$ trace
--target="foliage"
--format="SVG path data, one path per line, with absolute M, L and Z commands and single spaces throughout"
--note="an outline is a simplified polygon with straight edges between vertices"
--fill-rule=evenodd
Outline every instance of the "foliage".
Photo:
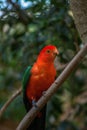
M 26 67 L 34 62 L 36 58 L 38 53 L 43 46 L 50 44 L 56 45 L 59 49 L 60 54 L 58 60 L 61 64 L 65 64 L 69 62 L 82 46 L 83 45 L 80 40 L 73 21 L 73 16 L 68 4 L 68 1 L 64 0 L 29 0 L 31 1 L 25 0 L 26 6 L 19 0 L 9 0 L 5 1 L 1 1 L 0 4 L 1 9 L 0 14 L 1 19 L 0 20 L 0 108 L 14 91 L 20 87 L 23 73 Z M 85 95 L 87 95 L 87 78 L 86 80 L 87 74 L 87 63 L 86 58 L 84 60 L 73 73 L 69 78 L 61 87 L 48 104 L 47 121 L 47 130 L 52 129 L 50 128 L 55 128 L 59 130 L 63 130 L 62 126 L 66 124 L 68 127 L 71 123 L 73 125 L 73 129 L 85 128 L 87 121 L 86 117 L 87 113 L 87 106 L 86 99 Z M 13 102 L 6 112 L 3 117 L 5 119 L 10 118 L 14 120 L 21 120 L 25 113 L 24 108 L 22 110 L 23 104 L 21 102 L 22 98 L 20 97 L 15 101 Z M 20 115 L 16 119 L 15 113 Z M 61 124 L 65 119 L 66 122 Z M 67 119 L 69 121 L 67 124 Z M 58 72 L 59 73 L 62 71 Z

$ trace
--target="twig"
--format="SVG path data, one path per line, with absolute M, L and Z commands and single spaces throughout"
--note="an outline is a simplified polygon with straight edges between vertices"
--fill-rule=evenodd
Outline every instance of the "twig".
M 79 104 L 83 104 L 82 105 L 86 103 L 87 103 L 87 91 L 86 91 L 83 93 L 75 99 L 75 102 Z
M 37 114 L 41 109 L 47 102 L 58 89 L 68 77 L 70 74 L 75 68 L 78 64 L 79 63 L 81 62 L 82 58 L 86 55 L 87 51 L 87 44 L 84 45 L 84 46 L 77 54 L 67 66 L 64 70 L 60 75 L 51 86 L 42 97 L 38 100 L 37 105 L 38 106 L 37 109 L 34 107 L 32 107 L 32 108 L 25 116 L 20 123 L 16 130 L 26 130 L 26 128 L 30 125 L 32 121 L 35 117 Z
M 13 100 L 19 95 L 20 95 L 21 91 L 22 93 L 22 88 L 21 88 L 17 90 L 8 100 L 3 106 L 0 110 L 0 118 L 1 118 L 4 112 Z
M 19 17 L 19 18 L 21 21 L 22 22 L 26 25 L 29 24 L 30 21 L 32 21 L 32 17 L 28 15 L 25 11 L 26 10 L 21 9 L 19 5 L 15 2 L 14 2 L 11 0 L 7 0 L 13 7 L 16 11 Z
M 60 118 L 60 121 L 63 121 L 67 119 L 70 121 L 71 120 L 73 120 L 79 110 L 80 105 L 83 105 L 87 103 L 87 92 L 86 91 L 84 92 L 80 95 L 78 96 L 74 99 L 74 103 L 77 105 L 75 106 L 73 108 L 69 102 L 65 103 L 67 102 L 64 103 L 67 104 L 66 110 L 65 108 L 64 111 Z

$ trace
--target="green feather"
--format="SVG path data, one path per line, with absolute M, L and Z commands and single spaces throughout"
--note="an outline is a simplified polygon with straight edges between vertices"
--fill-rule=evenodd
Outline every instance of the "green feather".
M 31 71 L 32 66 L 28 66 L 24 73 L 22 84 L 23 88 L 23 93 L 25 94 L 26 89 L 27 85 L 28 82 L 31 74 L 30 70 Z

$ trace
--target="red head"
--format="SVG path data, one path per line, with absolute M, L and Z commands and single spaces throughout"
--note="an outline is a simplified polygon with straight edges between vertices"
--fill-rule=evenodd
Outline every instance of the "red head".
M 59 53 L 56 47 L 57 46 L 52 45 L 48 45 L 44 47 L 41 51 L 38 57 L 38 60 L 44 62 L 49 62 L 47 63 L 53 62 L 57 54 L 58 56 Z

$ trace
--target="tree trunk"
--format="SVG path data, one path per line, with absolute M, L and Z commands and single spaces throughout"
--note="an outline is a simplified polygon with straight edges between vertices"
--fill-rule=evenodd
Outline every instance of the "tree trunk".
M 73 13 L 74 19 L 74 23 L 75 21 L 76 26 L 81 38 L 82 42 L 85 43 L 87 42 L 87 0 L 70 0 L 70 6 Z

